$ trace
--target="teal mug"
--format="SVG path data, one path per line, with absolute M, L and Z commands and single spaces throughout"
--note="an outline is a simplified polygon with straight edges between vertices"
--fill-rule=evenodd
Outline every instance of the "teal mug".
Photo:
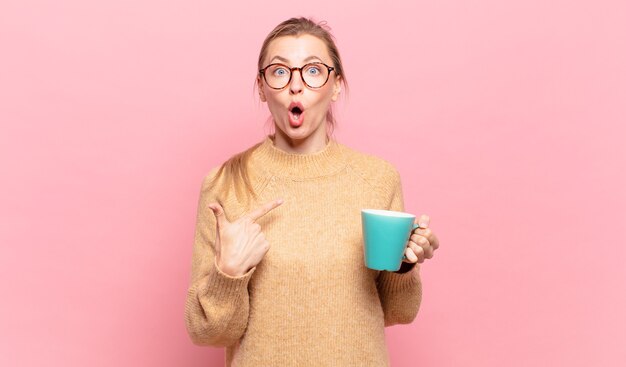
M 366 267 L 376 270 L 398 271 L 400 267 L 404 256 L 407 243 L 413 230 L 419 226 L 415 221 L 416 216 L 408 213 L 387 210 L 369 209 L 362 209 L 361 213 L 365 263 Z

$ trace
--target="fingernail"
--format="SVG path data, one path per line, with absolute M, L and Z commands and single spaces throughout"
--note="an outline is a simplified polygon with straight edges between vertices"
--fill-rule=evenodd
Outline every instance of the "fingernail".
M 285 201 L 283 199 L 279 199 L 278 201 L 277 199 L 277 204 L 281 204 Z

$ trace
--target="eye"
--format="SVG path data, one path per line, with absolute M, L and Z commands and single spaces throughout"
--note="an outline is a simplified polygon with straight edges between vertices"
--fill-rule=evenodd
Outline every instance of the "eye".
M 277 67 L 277 68 L 273 70 L 272 74 L 276 76 L 280 77 L 288 75 L 288 71 L 286 68 L 282 67 Z
M 321 69 L 317 66 L 310 66 L 306 69 L 306 73 L 312 76 L 316 76 L 320 74 L 321 73 Z

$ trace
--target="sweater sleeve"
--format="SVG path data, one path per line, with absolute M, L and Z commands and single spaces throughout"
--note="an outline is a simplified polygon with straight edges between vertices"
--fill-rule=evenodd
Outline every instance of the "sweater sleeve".
M 194 344 L 198 345 L 227 346 L 235 344 L 242 336 L 247 326 L 249 305 L 248 283 L 255 268 L 240 277 L 232 277 L 224 273 L 217 267 L 214 248 L 216 225 L 215 218 L 207 204 L 217 199 L 208 186 L 211 178 L 215 173 L 215 169 L 203 179 L 198 206 L 192 255 L 191 280 L 187 293 L 185 308 L 185 320 L 187 331 Z
M 417 314 L 421 303 L 422 293 L 422 286 L 419 271 L 419 263 L 412 266 L 404 263 L 400 271 L 407 271 L 402 273 L 395 272 L 381 271 L 378 277 L 377 286 L 384 314 L 385 327 L 397 324 L 407 324 L 412 322 L 415 318 Z M 385 184 L 389 188 L 385 191 L 390 192 L 389 210 L 400 211 L 404 211 L 402 188 L 399 174 L 394 168 L 390 177 Z

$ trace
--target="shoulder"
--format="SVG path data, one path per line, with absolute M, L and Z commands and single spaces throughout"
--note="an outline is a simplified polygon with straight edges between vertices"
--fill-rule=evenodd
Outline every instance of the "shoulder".
M 206 173 L 202 177 L 200 194 L 207 199 L 216 199 L 216 193 L 220 190 L 216 190 L 216 188 L 220 183 L 223 184 L 220 179 L 220 170 L 222 167 L 221 165 L 212 168 Z
M 373 186 L 378 187 L 386 187 L 395 186 L 400 183 L 400 175 L 396 167 L 389 161 L 378 156 L 364 152 L 342 145 L 347 164 L 354 173 Z
M 219 188 L 223 190 L 228 187 L 233 186 L 234 182 L 234 176 L 239 176 L 242 172 L 240 171 L 246 171 L 249 178 L 253 178 L 256 176 L 251 174 L 250 165 L 249 161 L 254 151 L 260 146 L 262 142 L 256 144 L 234 154 L 220 164 L 211 168 L 207 173 L 206 170 L 202 180 L 202 191 Z
M 205 173 L 202 179 L 202 189 L 203 191 L 207 189 L 212 185 L 210 184 L 218 178 L 218 173 L 222 167 L 222 165 L 211 168 L 207 173 Z

